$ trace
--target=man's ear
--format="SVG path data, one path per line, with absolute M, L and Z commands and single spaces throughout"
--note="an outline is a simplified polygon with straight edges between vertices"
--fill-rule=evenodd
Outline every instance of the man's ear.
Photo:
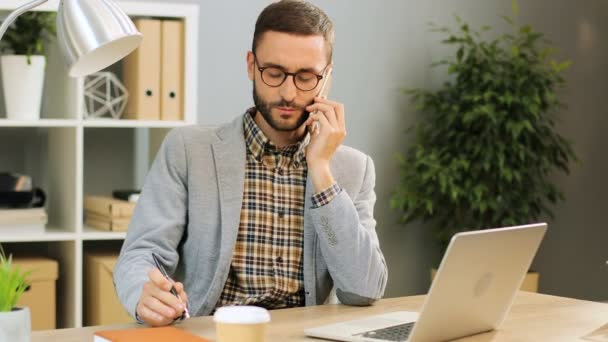
M 246 59 L 247 61 L 247 66 L 248 76 L 251 81 L 253 81 L 255 73 L 254 72 L 255 68 L 254 57 L 253 52 L 249 51 L 248 50 Z

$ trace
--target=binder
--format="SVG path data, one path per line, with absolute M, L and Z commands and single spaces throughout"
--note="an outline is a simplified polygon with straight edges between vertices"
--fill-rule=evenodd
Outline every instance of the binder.
M 123 62 L 123 80 L 129 93 L 129 97 L 123 118 L 127 119 L 144 120 L 160 120 L 160 79 L 161 57 L 161 21 L 153 19 L 136 19 L 134 22 L 137 28 L 143 35 L 143 40 L 140 46 L 132 53 L 125 58 Z
M 176 121 L 183 120 L 183 94 L 184 60 L 184 23 L 180 20 L 163 20 L 161 26 L 161 47 L 162 51 L 161 60 L 161 120 L 168 120 Z
M 96 196 L 86 196 L 84 202 L 84 207 L 85 211 L 112 218 L 130 218 L 133 214 L 136 204 L 137 203 L 114 199 L 110 197 Z

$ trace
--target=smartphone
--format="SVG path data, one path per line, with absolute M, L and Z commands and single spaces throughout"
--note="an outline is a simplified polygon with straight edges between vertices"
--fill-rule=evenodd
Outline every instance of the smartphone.
M 327 99 L 332 82 L 332 69 L 331 67 L 326 71 L 326 75 L 322 78 L 321 85 L 317 97 L 324 98 L 322 99 Z M 311 133 L 313 133 L 313 134 L 318 131 L 319 127 L 319 123 L 315 122 L 314 126 Z M 304 121 L 307 120 L 310 114 L 309 112 L 305 112 L 304 114 L 305 118 Z

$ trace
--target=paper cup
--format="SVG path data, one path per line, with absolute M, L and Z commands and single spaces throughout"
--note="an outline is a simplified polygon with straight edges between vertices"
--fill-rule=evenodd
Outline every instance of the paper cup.
M 263 342 L 265 339 L 265 332 L 267 323 L 270 322 L 270 316 L 267 310 L 261 307 L 249 306 L 225 306 L 217 309 L 214 315 L 214 321 L 216 324 L 216 334 L 218 342 Z

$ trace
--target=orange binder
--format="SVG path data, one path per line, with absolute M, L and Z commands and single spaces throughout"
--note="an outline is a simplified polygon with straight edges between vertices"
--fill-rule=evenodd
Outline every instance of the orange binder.
M 191 342 L 211 342 L 208 340 L 183 330 L 173 327 L 161 327 L 159 328 L 147 328 L 133 329 L 115 330 L 99 331 L 95 333 L 94 342 L 164 342 L 168 341 Z
M 161 47 L 162 51 L 161 56 L 161 120 L 171 120 L 176 121 L 183 120 L 183 87 L 184 65 L 184 25 L 183 21 L 173 20 L 163 20 L 161 26 Z
M 136 19 L 134 22 L 137 28 L 143 35 L 143 40 L 140 46 L 132 53 L 125 58 L 123 62 L 123 79 L 129 95 L 123 118 L 127 119 L 144 120 L 160 120 L 160 85 L 161 51 L 161 21 L 152 19 Z

